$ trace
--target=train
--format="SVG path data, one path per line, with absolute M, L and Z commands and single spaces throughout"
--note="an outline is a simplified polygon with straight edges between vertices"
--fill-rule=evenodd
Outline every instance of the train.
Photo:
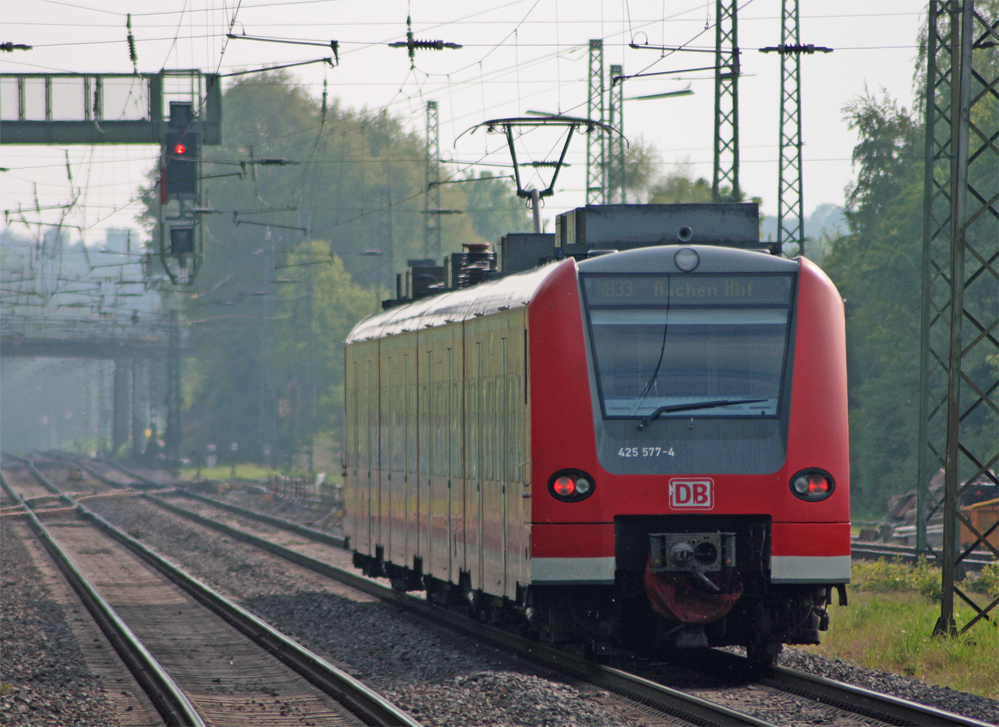
M 344 528 L 355 566 L 401 590 L 425 590 L 430 601 L 464 608 L 490 622 L 513 624 L 546 643 L 598 657 L 713 646 L 743 646 L 752 664 L 771 665 L 785 644 L 818 644 L 834 593 L 844 605 L 850 574 L 849 468 L 844 303 L 832 282 L 813 261 L 782 257 L 778 245 L 760 241 L 757 205 L 589 205 L 557 216 L 555 234 L 506 235 L 493 253 L 480 244 L 436 261 L 417 261 L 398 279 L 397 296 L 350 331 L 345 346 Z

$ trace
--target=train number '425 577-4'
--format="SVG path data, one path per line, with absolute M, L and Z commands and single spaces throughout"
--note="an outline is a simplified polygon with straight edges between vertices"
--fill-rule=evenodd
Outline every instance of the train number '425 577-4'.
M 630 458 L 641 457 L 656 457 L 667 456 L 671 457 L 675 456 L 674 448 L 670 447 L 653 446 L 655 447 L 623 447 L 619 449 L 618 456 Z

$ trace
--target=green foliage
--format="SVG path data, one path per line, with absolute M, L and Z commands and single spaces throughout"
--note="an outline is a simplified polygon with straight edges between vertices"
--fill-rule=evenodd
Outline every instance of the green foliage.
M 875 593 L 918 593 L 933 602 L 938 602 L 941 596 L 941 573 L 939 568 L 932 564 L 924 557 L 920 557 L 915 564 L 885 560 L 855 562 L 852 567 L 851 587 L 857 590 Z M 999 561 L 987 565 L 979 572 L 971 572 L 964 580 L 957 583 L 958 587 L 967 592 L 979 593 L 994 598 L 999 597 Z
M 664 176 L 659 177 L 651 186 L 649 192 L 649 203 L 661 204 L 708 203 L 713 201 L 711 184 L 706 178 L 699 178 L 695 180 L 692 176 L 692 166 L 689 161 L 676 163 Z
M 973 591 L 993 598 L 999 598 L 999 561 L 986 565 L 979 573 L 972 576 L 969 580 L 968 588 Z
M 897 561 L 882 560 L 854 563 L 851 575 L 851 584 L 856 590 L 880 593 L 899 592 L 919 593 L 932 600 L 938 600 L 940 596 L 941 572 L 921 556 L 916 564 L 912 565 Z
M 999 660 L 994 659 L 999 645 L 999 631 L 983 621 L 957 637 L 934 636 L 934 628 L 940 615 L 940 606 L 913 592 L 875 592 L 850 585 L 850 606 L 830 606 L 830 630 L 822 636 L 822 645 L 811 647 L 796 647 L 871 668 L 916 677 L 926 682 L 994 698 L 999 695 Z M 967 624 L 975 614 L 970 607 L 958 601 L 955 616 L 959 624 Z M 854 574 L 863 569 L 854 564 Z
M 851 495 L 854 512 L 881 515 L 888 495 L 913 489 L 918 453 L 916 444 L 919 413 L 919 352 L 922 240 L 922 188 L 921 135 L 908 113 L 889 99 L 866 96 L 846 107 L 849 123 L 862 136 L 853 154 L 859 180 L 848 189 L 847 215 L 851 233 L 833 240 L 823 263 L 844 298 L 846 306 L 851 440 Z
M 918 454 L 924 186 L 924 131 L 921 120 L 883 93 L 880 97 L 867 93 L 844 108 L 850 126 L 860 136 L 852 157 L 859 176 L 847 190 L 847 215 L 851 232 L 833 240 L 822 264 L 846 300 L 851 449 L 851 495 L 854 515 L 881 517 L 888 496 L 915 489 Z M 982 461 L 993 459 L 999 442 L 988 406 L 978 406 L 962 415 L 962 444 Z M 969 321 L 988 320 L 996 315 L 997 291 L 994 278 L 986 274 L 969 279 L 965 289 L 965 307 L 971 314 Z M 962 366 L 970 383 L 965 390 L 971 396 L 976 386 L 985 391 L 995 379 L 995 362 L 987 357 L 987 346 L 970 346 Z M 999 236 L 996 220 L 986 213 L 969 227 L 968 238 L 976 249 L 987 253 Z M 985 153 L 970 165 L 969 178 L 974 189 L 985 191 L 999 187 L 995 165 Z M 976 106 L 974 124 L 993 133 L 999 126 L 999 104 Z M 974 473 L 969 459 L 964 459 L 961 478 Z M 944 352 L 946 340 L 934 342 Z
M 509 179 L 493 177 L 489 172 L 483 172 L 474 182 L 470 181 L 462 185 L 467 202 L 466 213 L 470 218 L 476 234 L 487 242 L 493 243 L 505 234 L 513 232 L 533 232 L 532 214 L 525 201 L 517 197 L 514 185 Z
M 661 161 L 661 155 L 652 143 L 640 135 L 631 140 L 625 151 L 625 178 L 626 194 L 629 200 L 633 202 L 637 199 L 643 198 L 657 182 L 656 174 Z

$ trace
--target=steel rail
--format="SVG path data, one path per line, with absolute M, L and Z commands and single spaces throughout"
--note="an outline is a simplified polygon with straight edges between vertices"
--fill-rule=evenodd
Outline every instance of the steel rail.
M 345 539 L 286 519 L 252 510 L 221 501 L 193 491 L 183 486 L 177 486 L 177 493 L 189 498 L 235 514 L 286 530 L 318 542 L 342 549 L 346 547 Z M 119 487 L 126 486 L 102 475 L 89 468 L 83 461 L 74 456 L 59 454 L 60 458 L 74 462 L 93 476 L 109 485 Z M 118 464 L 101 458 L 102 463 L 119 470 L 130 477 L 142 480 L 142 484 L 157 485 L 154 481 L 137 474 Z
M 986 727 L 987 723 L 912 701 L 787 667 L 774 666 L 763 672 L 754 673 L 753 681 L 763 686 L 805 698 L 892 725 L 932 725 L 942 727 L 957 725 L 968 727 Z M 745 658 L 726 651 L 711 650 L 693 657 L 698 667 L 706 670 L 721 671 L 750 672 Z
M 914 547 L 894 544 L 870 542 L 856 542 L 851 545 L 851 554 L 852 558 L 869 559 L 882 559 L 897 558 L 907 562 L 913 562 L 917 560 L 918 556 Z M 997 560 L 986 553 L 970 553 L 962 562 L 968 567 L 980 568 Z M 928 554 L 926 559 L 932 563 L 936 563 L 937 559 L 934 554 Z
M 134 480 L 143 484 L 152 486 L 154 485 L 159 486 L 160 484 L 149 478 L 137 473 L 121 464 L 103 457 L 98 459 L 101 463 L 118 470 L 130 477 Z
M 178 486 L 177 492 L 185 497 L 199 501 L 229 512 L 292 532 L 315 541 L 343 549 L 346 545 L 346 539 L 286 519 L 252 510 L 218 500 L 193 491 L 186 487 Z M 114 468 L 145 485 L 159 485 L 155 481 L 138 474 L 119 464 L 106 459 L 99 459 L 104 464 Z M 112 486 L 117 485 L 114 481 L 95 472 L 76 457 L 62 457 L 77 463 L 94 476 Z
M 119 488 L 161 486 L 159 483 L 126 470 L 106 460 L 97 460 L 104 464 L 120 470 L 135 480 L 131 483 L 125 483 L 114 480 L 98 472 L 91 467 L 82 459 L 72 454 L 58 451 L 45 455 L 70 462 L 84 470 L 94 478 L 112 487 Z
M 777 666 L 771 669 L 771 675 L 762 679 L 763 683 L 786 692 L 803 696 L 850 711 L 898 725 L 935 725 L 939 727 L 953 725 L 972 727 L 988 727 L 988 723 L 952 713 L 936 708 L 802 671 Z
M 0 471 L 0 485 L 25 511 L 32 529 L 51 557 L 73 587 L 78 596 L 168 725 L 189 725 L 193 727 L 205 727 L 205 723 L 185 694 L 109 603 L 82 572 L 69 555 L 59 544 L 24 500 L 12 488 Z M 51 485 L 37 471 L 29 461 L 24 460 L 35 477 L 48 489 Z
M 215 499 L 192 491 L 185 487 L 177 487 L 177 493 L 183 496 L 241 516 L 280 528 L 308 538 L 314 541 L 333 546 L 342 549 L 346 547 L 345 539 L 286 519 L 255 511 Z
M 643 703 L 672 716 L 697 725 L 752 725 L 756 727 L 773 727 L 771 723 L 622 671 L 571 655 L 510 632 L 488 626 L 450 610 L 444 610 L 424 600 L 403 593 L 359 575 L 231 526 L 187 510 L 154 495 L 142 495 L 168 511 L 252 545 L 356 589 L 399 608 L 414 612 L 427 620 L 532 663 L 587 682 L 606 690 Z
M 422 727 L 421 723 L 355 678 L 334 666 L 318 655 L 307 649 L 186 572 L 68 495 L 61 493 L 61 497 L 75 506 L 80 514 L 137 555 L 245 635 L 302 676 L 315 686 L 331 696 L 367 725 L 403 725 L 407 727 Z M 40 474 L 31 461 L 23 460 L 42 485 L 57 493 L 59 489 Z

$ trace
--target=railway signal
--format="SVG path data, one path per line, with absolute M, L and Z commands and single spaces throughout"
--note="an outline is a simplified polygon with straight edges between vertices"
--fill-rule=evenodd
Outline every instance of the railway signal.
M 163 194 L 166 199 L 197 198 L 198 194 L 199 170 L 201 150 L 201 132 L 186 130 L 172 130 L 165 133 L 163 145 Z

